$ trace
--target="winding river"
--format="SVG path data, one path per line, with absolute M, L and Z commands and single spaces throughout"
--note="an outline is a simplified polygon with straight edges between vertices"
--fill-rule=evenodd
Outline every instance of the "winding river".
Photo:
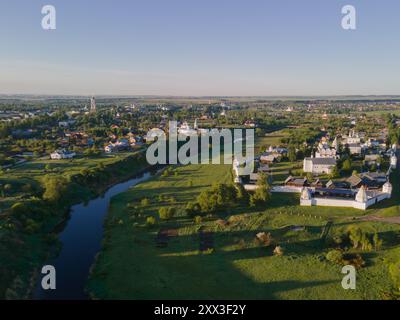
M 42 275 L 40 274 L 34 291 L 33 298 L 39 300 L 50 300 L 55 299 L 59 300 L 70 299 L 89 299 L 84 290 L 85 284 L 88 277 L 90 268 L 94 261 L 96 254 L 101 250 L 101 243 L 103 236 L 103 222 L 108 210 L 110 199 L 114 196 L 127 190 L 131 187 L 150 178 L 150 172 L 146 172 L 138 176 L 125 182 L 117 184 L 110 188 L 102 195 L 86 203 L 79 204 L 71 207 L 70 218 L 67 222 L 65 227 L 59 235 L 59 238 L 62 244 L 62 248 L 59 254 L 56 258 L 50 260 L 46 264 L 54 266 L 56 271 L 56 290 L 43 290 L 41 286 Z

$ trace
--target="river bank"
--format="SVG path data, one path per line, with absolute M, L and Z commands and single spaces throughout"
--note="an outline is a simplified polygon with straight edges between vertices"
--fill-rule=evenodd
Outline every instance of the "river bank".
M 32 234 L 20 231 L 14 232 L 14 236 L 17 249 L 10 257 L 11 252 L 3 254 L 6 261 L 1 268 L 7 272 L 2 272 L 2 283 L 6 285 L 0 293 L 6 299 L 28 299 L 32 297 L 35 282 L 42 266 L 50 259 L 58 254 L 61 248 L 58 236 L 70 219 L 70 208 L 73 206 L 83 202 L 87 202 L 103 194 L 116 183 L 120 183 L 126 181 L 150 168 L 142 152 L 138 152 L 126 158 L 106 165 L 98 176 L 93 178 L 95 170 L 92 170 L 92 180 L 83 181 L 82 174 L 78 174 L 70 177 L 68 187 L 70 191 L 60 202 L 50 205 L 40 200 L 35 201 L 42 211 L 46 212 L 47 217 L 44 225 L 39 231 Z
M 116 184 L 109 188 L 105 193 L 98 197 L 87 202 L 72 206 L 70 212 L 70 218 L 62 232 L 58 235 L 62 244 L 62 248 L 58 255 L 48 260 L 46 264 L 53 265 L 57 273 L 57 289 L 46 291 L 41 288 L 40 277 L 36 283 L 33 299 L 88 299 L 84 291 L 84 287 L 90 268 L 93 263 L 95 256 L 100 248 L 103 235 L 103 220 L 108 210 L 109 200 L 115 195 L 124 191 L 137 184 L 150 178 L 151 176 L 150 172 L 146 171 L 124 182 Z

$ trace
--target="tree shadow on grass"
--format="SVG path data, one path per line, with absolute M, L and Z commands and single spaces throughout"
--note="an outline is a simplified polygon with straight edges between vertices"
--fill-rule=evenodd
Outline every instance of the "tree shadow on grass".
M 175 276 L 175 270 L 171 270 L 171 272 L 168 276 L 172 278 L 178 278 L 181 280 L 173 284 L 176 285 L 176 291 L 167 284 L 169 283 L 164 283 L 165 295 L 163 298 L 184 299 L 279 299 L 279 293 L 286 292 L 292 290 L 309 288 L 321 286 L 337 282 L 334 280 L 325 280 L 309 281 L 285 279 L 284 280 L 258 281 L 235 268 L 234 262 L 243 259 L 251 259 L 264 257 L 266 252 L 256 248 L 237 250 L 230 252 L 218 251 L 211 254 L 198 254 L 186 256 L 164 256 L 160 257 L 160 264 L 172 266 L 185 266 L 185 272 Z M 275 271 L 279 274 L 279 269 Z M 295 275 L 295 269 L 292 274 Z

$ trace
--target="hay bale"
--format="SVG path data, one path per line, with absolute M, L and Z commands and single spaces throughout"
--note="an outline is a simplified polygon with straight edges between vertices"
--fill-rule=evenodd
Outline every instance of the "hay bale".
M 284 252 L 283 248 L 280 246 L 276 246 L 273 252 L 274 254 L 274 255 L 278 256 L 282 256 Z

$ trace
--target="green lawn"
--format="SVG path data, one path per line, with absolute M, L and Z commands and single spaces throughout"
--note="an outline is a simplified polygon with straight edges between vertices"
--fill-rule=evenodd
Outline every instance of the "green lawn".
M 231 179 L 230 166 L 192 165 L 175 168 L 176 174 L 166 177 L 157 177 L 113 198 L 107 220 L 103 247 L 88 283 L 88 289 L 94 298 L 125 299 L 381 299 L 383 293 L 390 291 L 392 284 L 388 274 L 386 261 L 393 261 L 400 257 L 400 248 L 397 241 L 400 233 L 400 226 L 382 223 L 356 221 L 351 218 L 367 213 L 354 209 L 319 207 L 298 207 L 298 195 L 275 194 L 267 207 L 259 210 L 241 207 L 220 214 L 219 218 L 229 222 L 223 226 L 213 216 L 196 225 L 193 220 L 185 217 L 180 209 L 214 181 L 227 182 Z M 330 249 L 320 238 L 323 229 L 328 220 L 333 220 L 331 235 L 339 234 L 355 223 L 370 232 L 378 232 L 384 243 L 383 250 L 362 254 L 367 264 L 357 275 L 357 290 L 345 291 L 341 286 L 341 267 L 325 260 L 323 255 Z M 144 226 L 145 216 L 155 215 L 161 206 L 175 206 L 180 214 L 173 220 L 151 228 Z M 270 232 L 276 243 L 285 249 L 284 256 L 273 256 L 272 247 L 258 246 L 253 239 L 259 231 Z M 199 227 L 213 233 L 214 251 L 206 253 L 199 251 Z M 170 239 L 166 248 L 157 248 L 155 240 L 159 228 L 175 230 L 176 235 Z M 126 203 L 138 204 L 145 196 L 151 203 L 142 209 L 142 217 L 135 217 Z M 305 226 L 303 231 L 293 231 L 291 226 Z M 161 193 L 165 198 L 159 200 Z

